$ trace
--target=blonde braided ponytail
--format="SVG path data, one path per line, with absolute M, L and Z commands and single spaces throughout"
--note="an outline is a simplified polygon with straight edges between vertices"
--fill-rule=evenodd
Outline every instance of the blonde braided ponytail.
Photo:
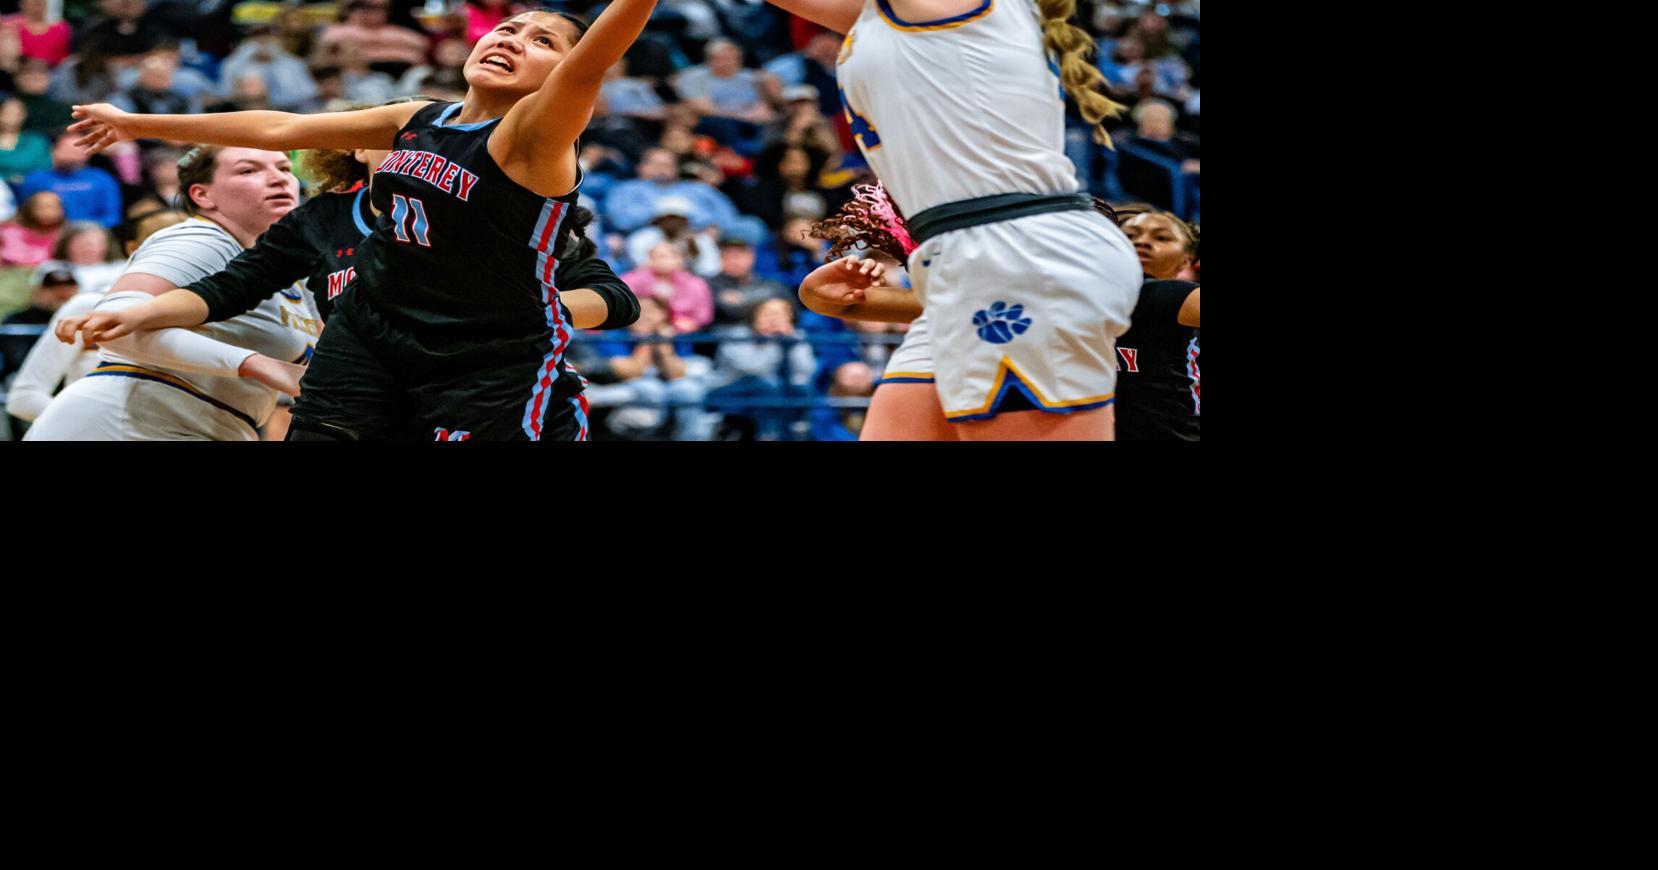
M 1061 72 L 1061 80 L 1070 96 L 1075 100 L 1083 118 L 1095 127 L 1095 141 L 1113 148 L 1110 137 L 1103 127 L 1103 120 L 1120 116 L 1124 107 L 1109 98 L 1100 88 L 1107 80 L 1091 60 L 1097 46 L 1086 31 L 1071 24 L 1070 19 L 1076 10 L 1076 0 L 1034 0 L 1041 14 L 1045 45 L 1057 57 Z

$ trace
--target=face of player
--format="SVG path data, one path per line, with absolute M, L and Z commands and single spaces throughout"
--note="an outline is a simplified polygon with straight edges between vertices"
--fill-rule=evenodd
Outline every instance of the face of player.
M 224 148 L 219 153 L 212 184 L 204 187 L 212 209 L 229 221 L 254 234 L 262 233 L 298 204 L 299 184 L 286 153 L 247 148 Z
M 1160 279 L 1172 279 L 1191 262 L 1186 250 L 1186 238 L 1181 229 L 1165 216 L 1153 213 L 1147 213 L 1136 216 L 1123 225 L 1123 230 L 1133 245 L 1145 273 Z
M 573 47 L 577 34 L 575 25 L 551 13 L 527 12 L 506 20 L 476 43 L 463 68 L 463 75 L 470 86 L 527 95 L 538 90 L 566 53 Z

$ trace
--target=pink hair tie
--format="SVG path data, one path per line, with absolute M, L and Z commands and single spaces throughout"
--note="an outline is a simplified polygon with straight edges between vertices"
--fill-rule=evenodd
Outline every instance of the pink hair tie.
M 853 186 L 854 197 L 848 208 L 852 210 L 863 211 L 884 226 L 887 230 L 901 245 L 907 257 L 917 246 L 909 234 L 904 220 L 899 214 L 882 184 L 875 185 L 862 184 Z

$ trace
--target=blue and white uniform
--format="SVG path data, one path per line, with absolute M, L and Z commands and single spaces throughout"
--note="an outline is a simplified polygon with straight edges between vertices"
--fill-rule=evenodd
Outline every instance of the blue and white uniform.
M 947 231 L 924 242 L 910 255 L 908 268 L 927 323 L 894 356 L 892 371 L 919 377 L 931 370 L 947 420 L 960 422 L 994 417 L 1014 390 L 1029 403 L 1012 406 L 1058 413 L 1103 407 L 1115 399 L 1114 339 L 1127 330 L 1140 285 L 1140 266 L 1127 239 L 1106 217 L 1090 211 L 1059 211 Z M 900 209 L 908 218 L 938 206 L 1005 194 L 1055 195 L 1080 192 L 1074 168 L 1064 153 L 1064 104 L 1056 66 L 1045 50 L 1038 11 L 1030 0 L 990 0 L 959 15 L 935 21 L 905 21 L 886 0 L 869 0 L 844 43 L 837 67 L 847 119 L 863 153 Z M 931 369 L 918 347 L 928 340 L 933 351 Z
M 191 328 L 142 331 L 107 344 L 98 352 L 98 365 L 55 397 L 28 432 L 24 440 L 258 440 L 257 428 L 267 422 L 277 405 L 277 393 L 254 380 L 237 377 L 237 368 L 255 352 L 282 361 L 299 363 L 307 360 L 322 326 L 313 299 L 302 282 L 265 299 L 255 310 L 223 321 Z M 222 270 L 244 248 L 229 232 L 210 220 L 193 218 L 154 233 L 134 254 L 126 272 L 154 275 L 181 287 Z M 113 310 L 139 304 L 153 298 L 144 292 L 126 291 L 104 295 L 93 310 Z

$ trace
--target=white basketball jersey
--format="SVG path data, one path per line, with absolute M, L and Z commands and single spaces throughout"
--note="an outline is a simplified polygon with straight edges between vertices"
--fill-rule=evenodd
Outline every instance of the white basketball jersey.
M 985 0 L 980 7 L 949 19 L 914 23 L 900 19 L 886 0 L 865 0 L 864 10 L 844 42 L 837 67 L 845 115 L 866 158 L 906 217 L 945 203 L 1009 193 L 1058 194 L 1079 192 L 1076 170 L 1064 152 L 1065 113 L 1057 65 L 1051 62 L 1043 42 L 1039 14 L 1032 0 Z

